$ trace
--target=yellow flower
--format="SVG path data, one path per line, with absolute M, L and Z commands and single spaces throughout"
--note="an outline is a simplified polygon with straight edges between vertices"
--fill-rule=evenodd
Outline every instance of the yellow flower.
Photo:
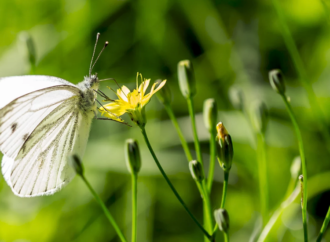
M 119 89 L 118 89 L 116 94 L 118 99 L 104 105 L 99 110 L 103 115 L 111 119 L 121 122 L 124 121 L 119 117 L 126 113 L 128 113 L 134 122 L 141 127 L 145 126 L 146 120 L 144 110 L 145 105 L 150 101 L 151 97 L 165 85 L 166 79 L 157 85 L 157 83 L 153 84 L 149 93 L 146 93 L 148 87 L 150 83 L 150 79 L 144 79 L 143 83 L 142 75 L 138 73 L 137 76 L 137 83 L 136 88 L 132 92 L 125 86 L 123 86 Z M 138 80 L 140 76 L 142 84 L 138 85 Z

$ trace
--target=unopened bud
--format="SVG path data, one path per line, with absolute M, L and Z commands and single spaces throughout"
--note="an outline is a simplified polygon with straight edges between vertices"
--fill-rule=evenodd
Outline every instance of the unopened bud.
M 214 99 L 212 98 L 211 98 L 204 101 L 203 111 L 204 121 L 205 126 L 210 132 L 214 132 L 215 128 L 216 128 L 217 116 L 218 112 L 217 107 L 217 105 Z
M 131 173 L 137 174 L 139 171 L 141 167 L 141 158 L 139 149 L 137 141 L 132 139 L 127 139 L 126 142 L 125 152 L 126 160 L 126 164 L 129 171 Z
M 217 134 L 218 150 L 217 148 L 218 160 L 220 164 L 220 165 L 224 171 L 229 171 L 231 168 L 233 156 L 233 147 L 231 137 L 228 133 L 221 121 L 220 123 L 217 124 Z
M 264 134 L 266 130 L 268 122 L 268 111 L 267 107 L 264 102 L 259 101 L 255 101 L 257 102 L 253 103 L 252 110 L 252 122 L 257 132 L 260 133 Z
M 178 77 L 180 89 L 184 97 L 187 98 L 193 97 L 196 93 L 196 89 L 195 78 L 192 63 L 188 60 L 183 60 L 178 63 Z
M 24 42 L 25 42 L 26 47 L 28 55 L 29 63 L 32 65 L 30 66 L 35 66 L 36 64 L 36 54 L 35 45 L 33 39 L 29 33 L 24 31 L 20 33 L 20 39 Z
M 70 163 L 77 175 L 83 176 L 84 170 L 81 160 L 78 155 L 75 154 L 69 157 L 69 161 Z
M 197 182 L 202 182 L 200 181 L 204 180 L 204 173 L 203 168 L 201 163 L 195 160 L 193 160 L 189 162 L 189 168 L 192 176 L 194 180 L 199 181 Z
M 159 100 L 162 104 L 166 106 L 166 105 L 170 105 L 172 101 L 172 94 L 168 85 L 169 84 L 165 85 L 156 93 L 156 94 Z M 160 79 L 156 80 L 157 85 L 161 83 L 162 81 L 163 80 Z
M 285 93 L 285 85 L 283 76 L 281 71 L 277 69 L 276 69 L 269 72 L 269 80 L 272 87 L 275 91 L 282 95 L 286 94 Z
M 220 209 L 222 208 L 215 210 L 214 213 L 215 220 L 218 226 L 220 231 L 222 231 L 226 233 L 228 233 L 228 232 L 230 225 L 229 217 L 228 212 L 224 209 Z
M 290 170 L 292 178 L 293 179 L 297 179 L 298 174 L 300 173 L 301 167 L 301 160 L 300 156 L 296 156 L 298 157 L 295 157 L 292 163 Z
M 235 109 L 242 111 L 244 110 L 244 96 L 242 90 L 236 87 L 231 87 L 229 91 L 229 98 L 231 102 Z

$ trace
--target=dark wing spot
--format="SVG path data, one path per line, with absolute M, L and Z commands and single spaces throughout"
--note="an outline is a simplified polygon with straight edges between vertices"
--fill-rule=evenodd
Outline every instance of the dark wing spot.
M 17 123 L 14 123 L 11 125 L 12 133 L 14 133 L 17 127 Z
M 23 136 L 23 141 L 26 141 L 28 138 L 29 134 L 28 133 Z

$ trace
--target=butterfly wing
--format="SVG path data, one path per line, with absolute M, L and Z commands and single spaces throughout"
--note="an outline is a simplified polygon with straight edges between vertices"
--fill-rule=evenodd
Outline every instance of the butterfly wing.
M 61 85 L 63 86 L 54 86 L 39 90 L 22 96 L 12 101 L 0 110 L 0 151 L 10 158 L 15 158 L 22 146 L 36 127 L 38 126 L 40 122 L 46 118 L 50 113 L 58 108 L 64 101 L 73 103 L 77 101 L 72 97 L 77 97 L 79 94 L 79 89 L 73 86 Z
M 13 100 L 24 95 L 34 92 L 34 91 L 60 85 L 64 85 L 76 87 L 72 83 L 60 78 L 50 76 L 36 75 L 28 75 L 24 76 L 0 77 L 0 109 L 2 108 Z M 13 91 L 7 91 L 9 90 L 15 90 Z
M 60 78 L 45 76 L 23 76 L 19 77 L 12 77 L 0 78 L 0 149 L 4 155 L 2 162 L 2 172 L 6 181 L 17 196 L 35 196 L 52 194 L 70 181 L 74 175 L 72 169 L 68 167 L 67 156 L 73 153 L 83 156 L 93 115 L 81 109 L 81 92 L 76 86 Z M 15 89 L 15 93 L 9 91 Z
M 68 165 L 67 158 L 72 154 L 77 154 L 82 157 L 86 146 L 91 120 L 94 115 L 87 115 L 84 111 L 80 109 L 80 98 L 77 94 L 63 101 L 46 116 L 37 126 L 25 141 L 15 159 L 7 155 L 3 158 L 2 165 L 2 172 L 7 182 L 17 196 L 28 197 L 52 194 L 59 190 L 71 180 L 74 176 L 74 170 Z M 58 93 L 60 86 L 49 88 L 57 91 Z M 65 87 L 66 91 L 72 87 Z

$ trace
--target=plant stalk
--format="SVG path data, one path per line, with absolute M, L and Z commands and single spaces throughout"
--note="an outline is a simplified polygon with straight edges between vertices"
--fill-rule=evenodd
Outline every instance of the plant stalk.
M 267 223 L 268 217 L 268 198 L 269 194 L 268 190 L 267 171 L 266 149 L 265 139 L 264 134 L 260 133 L 258 135 L 257 133 L 258 147 L 258 163 L 259 183 L 259 190 L 261 205 L 261 212 L 263 220 L 263 224 Z
M 137 238 L 137 173 L 136 175 L 133 171 L 131 174 L 132 186 L 132 233 L 131 237 L 132 236 L 131 240 L 132 242 L 136 242 Z
M 212 130 L 210 133 L 210 162 L 208 175 L 207 180 L 207 186 L 209 193 L 211 193 L 213 181 L 215 164 L 216 156 L 216 131 L 217 130 L 213 129 Z
M 102 209 L 109 221 L 111 223 L 119 237 L 122 242 L 127 242 L 127 241 L 124 236 L 119 227 L 112 216 L 107 208 L 101 199 L 94 190 L 90 184 L 85 177 L 85 176 L 82 175 L 80 176 L 85 183 L 87 187 L 88 187 L 90 191 L 93 195 L 96 201 L 98 202 Z
M 302 137 L 300 129 L 297 122 L 291 106 L 288 100 L 286 95 L 281 95 L 285 104 L 291 120 L 297 137 L 299 148 L 300 156 L 302 164 L 303 184 L 303 189 L 302 214 L 304 233 L 304 241 L 307 242 L 308 240 L 307 216 L 307 169 L 305 156 Z
M 192 160 L 193 160 L 191 153 L 188 146 L 187 142 L 184 137 L 179 125 L 176 118 L 170 105 L 166 105 L 164 106 L 177 132 L 181 142 L 183 148 L 188 162 Z
M 141 131 L 148 148 L 158 168 L 166 181 L 174 194 L 186 211 L 200 229 L 204 234 L 211 242 L 212 238 L 212 237 L 204 228 L 198 221 L 190 211 L 187 206 L 184 202 L 180 195 L 178 193 L 169 179 L 166 174 L 156 156 L 149 141 L 145 128 L 141 128 Z
M 330 220 L 330 206 L 329 208 L 325 218 L 321 228 L 319 236 L 317 238 L 316 242 L 321 242 L 323 236 L 326 230 Z

